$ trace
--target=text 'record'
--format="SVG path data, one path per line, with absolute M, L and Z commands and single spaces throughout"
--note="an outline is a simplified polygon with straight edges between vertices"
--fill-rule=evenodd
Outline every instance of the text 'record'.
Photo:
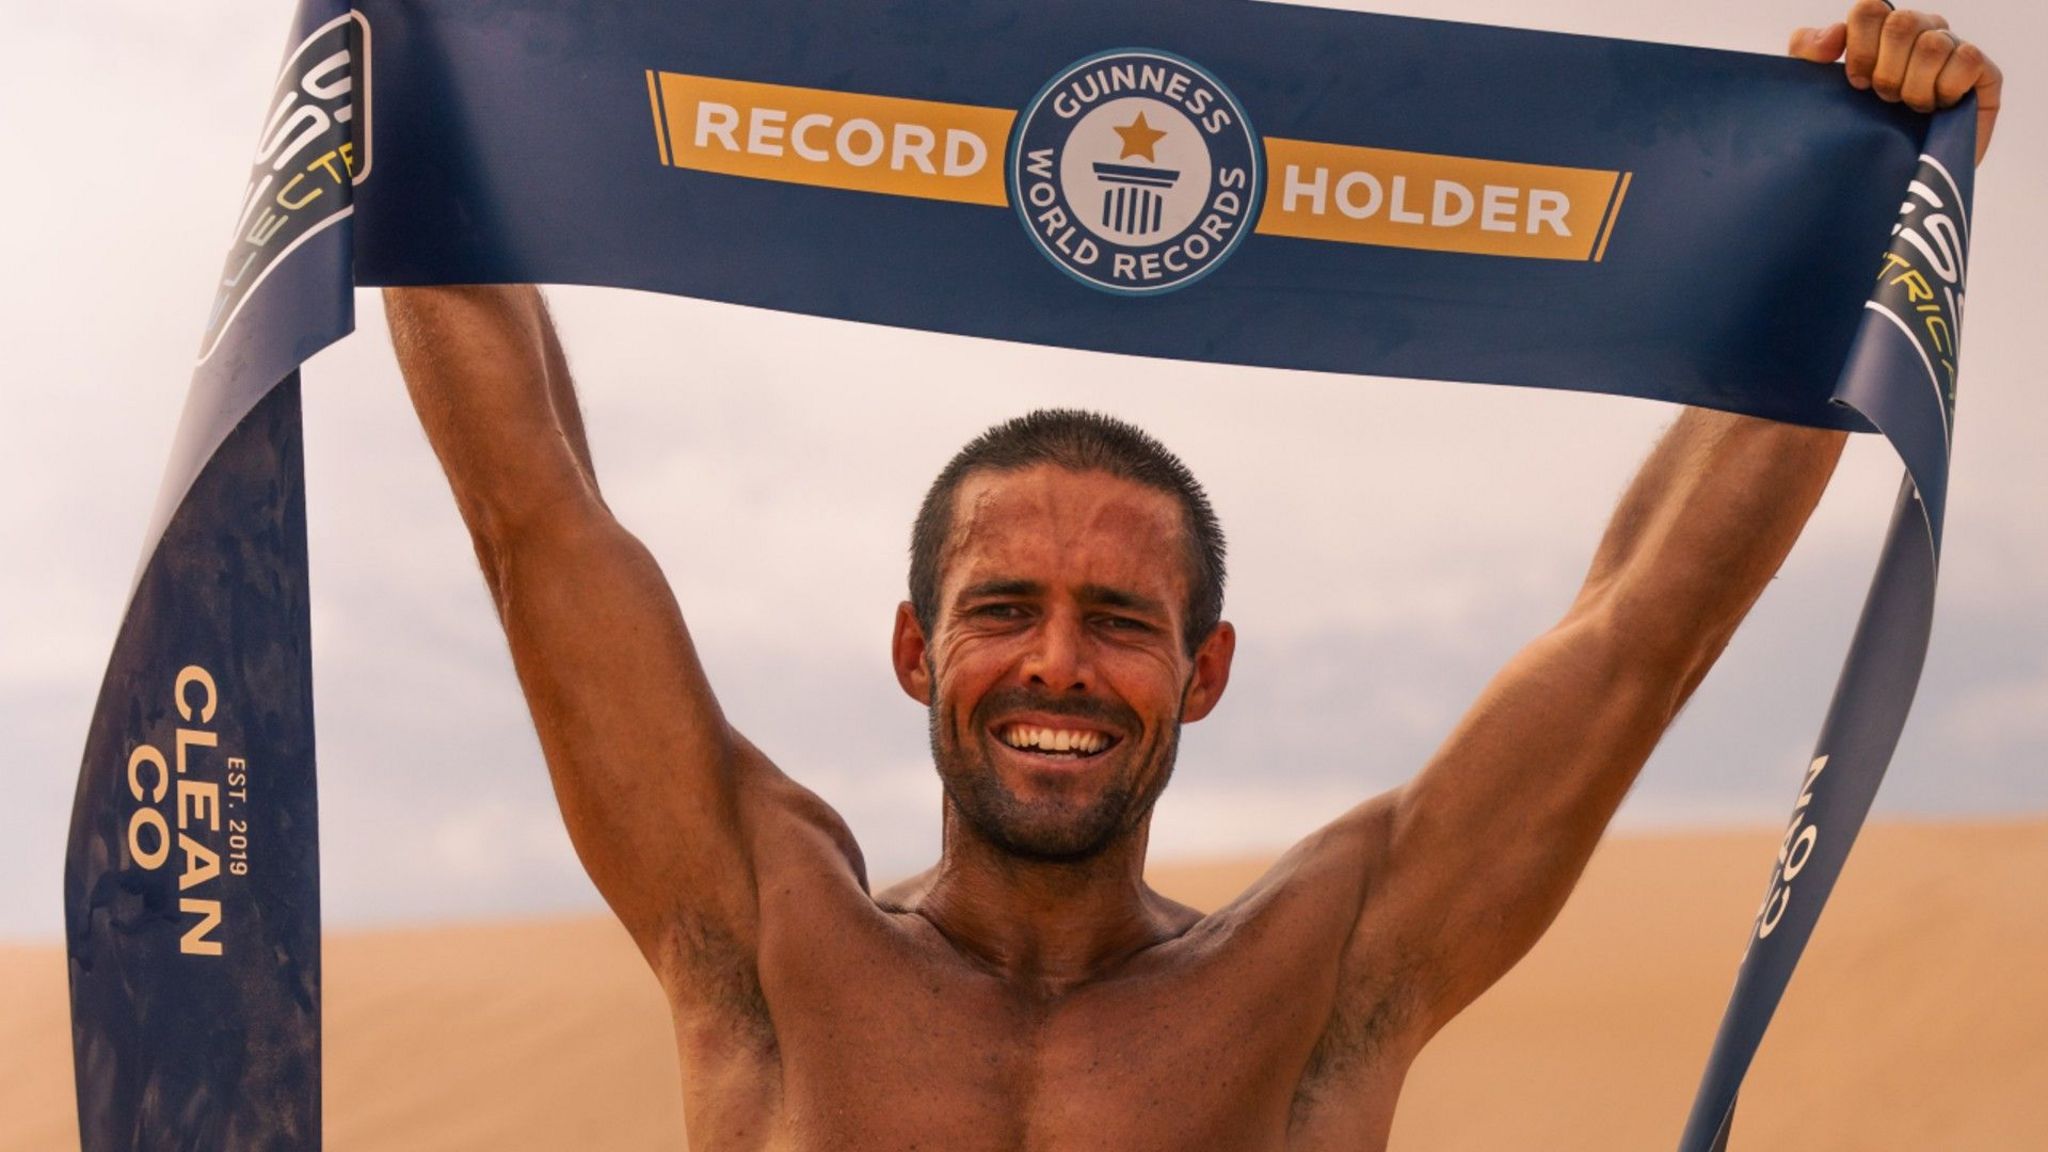
M 604 284 L 910 328 L 1154 357 L 1624 394 L 1888 436 L 1907 465 L 1895 513 L 1836 695 L 1798 794 L 1681 1147 L 1691 1152 L 1725 1145 L 1736 1092 L 1879 785 L 1914 694 L 1929 632 L 1947 474 L 1973 173 L 1973 107 L 1927 117 L 1849 89 L 1836 68 L 1769 57 L 1228 0 L 964 0 L 946 5 L 627 2 L 567 13 L 537 0 L 303 1 L 269 105 L 157 509 L 85 749 L 64 872 L 75 1060 L 84 1148 L 314 1148 L 320 1141 L 320 950 L 299 365 L 353 328 L 353 286 L 493 282 Z

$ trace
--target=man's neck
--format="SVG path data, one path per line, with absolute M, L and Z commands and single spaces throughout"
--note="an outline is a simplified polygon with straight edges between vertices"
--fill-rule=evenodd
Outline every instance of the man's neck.
M 943 857 L 911 906 L 961 951 L 1022 989 L 1050 998 L 1117 970 L 1135 954 L 1186 932 L 1199 915 L 1149 890 L 1142 879 L 1149 830 L 1142 825 L 1095 856 L 1079 862 L 1043 862 L 1016 857 L 973 835 L 948 811 Z

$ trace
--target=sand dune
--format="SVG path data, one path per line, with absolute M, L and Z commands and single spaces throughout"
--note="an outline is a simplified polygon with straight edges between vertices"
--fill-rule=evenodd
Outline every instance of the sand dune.
M 1876 826 L 1865 835 L 1746 1088 L 1733 1146 L 1738 1150 L 2026 1150 L 2048 1145 L 2048 823 Z M 328 946 L 326 1144 L 337 1152 L 458 1149 L 679 1149 L 682 1144 L 676 1068 L 659 992 L 621 932 L 605 920 L 460 926 L 336 935 Z M 1413 1071 L 1392 1146 L 1416 1152 L 1672 1148 L 1719 1013 L 1776 837 L 1761 833 L 1616 839 L 1604 847 L 1553 932 L 1508 979 L 1444 1032 Z M 0 1150 L 75 1148 L 62 954 L 55 948 L 0 948 Z M 1159 868 L 1155 883 L 1198 907 L 1224 902 L 1261 870 L 1257 860 Z

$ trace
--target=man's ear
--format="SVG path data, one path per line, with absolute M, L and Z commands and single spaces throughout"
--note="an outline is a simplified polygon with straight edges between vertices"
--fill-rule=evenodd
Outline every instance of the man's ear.
M 921 704 L 930 706 L 932 687 L 927 658 L 927 640 L 912 605 L 907 601 L 898 604 L 892 638 L 892 661 L 899 684 L 908 695 Z
M 1235 646 L 1234 626 L 1224 621 L 1219 623 L 1197 649 L 1194 658 L 1194 670 L 1181 710 L 1181 721 L 1191 723 L 1206 717 L 1218 703 L 1229 681 Z

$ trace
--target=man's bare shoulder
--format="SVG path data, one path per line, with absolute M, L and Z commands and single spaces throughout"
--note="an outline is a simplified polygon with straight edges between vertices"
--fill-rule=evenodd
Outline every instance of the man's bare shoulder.
M 1388 842 L 1395 797 L 1390 793 L 1359 805 L 1296 843 L 1268 868 L 1249 888 L 1211 915 L 1220 928 L 1263 918 L 1306 918 L 1321 928 L 1348 934 L 1378 878 Z
M 743 810 L 738 814 L 750 847 L 750 856 L 764 882 L 771 876 L 806 889 L 819 882 L 839 889 L 848 878 L 863 893 L 869 885 L 864 855 L 846 820 L 819 795 L 782 772 L 759 748 L 735 733 L 741 774 L 753 784 L 745 792 Z
M 767 1028 L 767 1006 L 761 990 L 760 956 L 766 934 L 815 922 L 833 911 L 867 903 L 864 856 L 845 821 L 821 797 L 788 777 L 754 745 L 735 732 L 733 772 L 744 783 L 732 801 L 738 810 L 725 818 L 738 828 L 748 848 L 742 859 L 753 874 L 743 879 L 756 898 L 742 909 L 680 902 L 663 940 L 647 954 L 680 1017 L 701 1014 L 717 1024 L 749 1031 Z M 741 877 L 712 878 L 718 884 L 740 886 Z

